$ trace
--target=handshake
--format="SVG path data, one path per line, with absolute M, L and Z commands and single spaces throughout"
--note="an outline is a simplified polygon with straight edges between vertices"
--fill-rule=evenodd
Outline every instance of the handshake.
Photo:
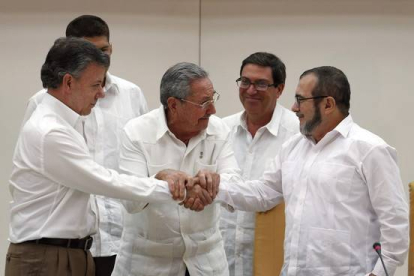
M 212 203 L 216 196 L 219 190 L 220 176 L 219 174 L 211 172 L 207 170 L 201 170 L 194 176 L 190 176 L 183 172 L 169 169 L 158 172 L 155 176 L 156 179 L 162 180 L 167 182 L 171 193 L 174 200 L 178 200 L 183 201 L 179 204 L 184 206 L 184 207 L 194 211 L 202 211 L 204 207 Z

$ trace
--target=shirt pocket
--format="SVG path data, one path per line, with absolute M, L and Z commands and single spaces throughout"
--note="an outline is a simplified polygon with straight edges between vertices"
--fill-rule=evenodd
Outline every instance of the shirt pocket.
M 311 227 L 309 227 L 308 239 L 306 247 L 306 268 L 310 270 L 308 275 L 318 275 L 316 271 L 329 271 L 331 275 L 337 275 L 345 273 L 350 269 L 351 251 L 350 240 L 351 236 L 349 231 L 326 229 Z M 315 272 L 311 272 L 314 268 Z
M 355 168 L 350 166 L 339 164 L 326 163 L 322 163 L 319 168 L 317 176 L 317 182 L 316 189 L 321 196 L 323 200 L 333 203 L 342 202 L 347 200 L 349 196 L 352 186 L 355 172 Z
M 148 173 L 149 176 L 152 176 L 156 174 L 160 171 L 166 169 L 175 169 L 172 163 L 158 164 L 153 164 L 147 163 Z
M 205 164 L 201 162 L 198 160 L 196 160 L 194 168 L 194 175 L 198 173 L 201 170 L 206 170 L 212 172 L 217 172 L 217 163 L 213 164 Z

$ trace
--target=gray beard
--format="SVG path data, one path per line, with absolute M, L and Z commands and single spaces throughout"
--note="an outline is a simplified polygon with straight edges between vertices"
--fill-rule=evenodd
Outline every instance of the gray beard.
M 315 113 L 313 117 L 310 121 L 304 122 L 306 123 L 302 126 L 300 126 L 300 132 L 304 135 L 308 137 L 312 136 L 312 133 L 315 128 L 321 123 L 321 112 L 319 108 L 315 108 Z

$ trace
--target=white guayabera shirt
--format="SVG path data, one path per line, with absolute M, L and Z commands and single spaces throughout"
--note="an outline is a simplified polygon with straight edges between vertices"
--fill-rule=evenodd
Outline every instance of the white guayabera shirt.
M 165 275 L 184 276 L 187 266 L 190 275 L 207 276 L 223 276 L 228 275 L 228 266 L 218 225 L 221 206 L 213 203 L 200 212 L 195 212 L 173 204 L 149 204 L 142 210 L 143 205 L 126 203 L 127 210 L 138 213 L 124 214 L 125 222 L 120 251 L 117 258 L 113 275 L 117 276 L 138 275 L 154 275 L 161 276 Z M 228 138 L 229 128 L 218 118 L 211 115 L 207 129 L 191 139 L 187 146 L 170 132 L 167 126 L 164 108 L 160 107 L 138 118 L 131 120 L 125 127 L 125 135 L 122 140 L 120 163 L 120 169 L 125 172 L 139 176 L 151 176 L 163 169 L 174 169 L 183 171 L 193 176 L 201 169 L 205 169 L 219 173 L 224 177 L 229 174 L 238 174 L 239 170 Z
M 140 88 L 133 83 L 107 73 L 106 75 L 104 91 L 105 97 L 99 100 L 89 116 L 85 118 L 84 133 L 90 153 L 94 161 L 106 168 L 118 170 L 119 146 L 120 134 L 125 124 L 131 119 L 140 116 L 148 111 L 146 100 Z M 123 209 L 121 202 L 117 199 L 101 196 L 93 196 L 91 199 L 97 202 L 91 206 L 96 207 L 100 211 L 93 210 L 97 213 L 99 222 L 98 232 L 93 236 L 94 240 L 91 252 L 93 256 L 107 256 L 116 255 L 118 251 L 123 227 L 122 215 Z M 33 112 L 44 97 L 46 90 L 41 90 L 32 97 L 29 101 L 24 121 L 28 120 Z
M 259 179 L 262 175 L 267 165 L 278 153 L 283 143 L 295 134 L 299 132 L 299 122 L 295 114 L 282 106 L 277 104 L 272 116 L 271 121 L 257 131 L 254 137 L 248 132 L 246 122 L 246 112 L 241 112 L 227 117 L 222 120 L 231 128 L 231 139 L 235 156 L 242 173 L 244 179 L 251 180 Z M 220 229 L 223 237 L 226 254 L 229 265 L 229 270 L 230 276 L 253 276 L 253 256 L 255 224 L 256 213 L 240 211 L 229 212 L 223 209 L 220 221 Z
M 79 128 L 80 116 L 71 109 L 46 92 L 42 101 L 22 128 L 17 143 L 13 159 L 13 167 L 9 186 L 12 197 L 10 205 L 10 232 L 9 239 L 13 244 L 45 237 L 50 238 L 83 238 L 96 232 L 97 221 L 96 216 L 91 207 L 90 195 L 91 193 L 131 200 L 151 202 L 174 202 L 166 182 L 148 178 L 139 178 L 132 176 L 118 174 L 116 171 L 107 169 L 94 162 L 90 155 L 82 133 L 82 127 Z
M 390 275 L 394 274 L 397 266 L 403 264 L 408 250 L 409 234 L 408 206 L 397 163 L 396 151 L 377 136 L 355 124 L 349 114 L 335 129 L 328 133 L 316 144 L 299 133 L 284 144 L 279 154 L 268 167 L 260 180 L 249 181 L 241 185 L 238 178 L 221 180 L 218 199 L 238 208 L 246 210 L 269 210 L 283 197 L 286 205 L 286 227 L 284 249 L 284 264 L 281 275 L 285 276 L 332 275 L 355 275 L 362 276 L 371 272 L 380 276 L 385 276 L 380 260 L 372 247 L 374 242 L 381 242 L 384 261 Z

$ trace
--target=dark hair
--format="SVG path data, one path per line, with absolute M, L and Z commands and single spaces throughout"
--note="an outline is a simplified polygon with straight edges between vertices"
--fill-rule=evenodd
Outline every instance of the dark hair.
M 264 52 L 257 52 L 252 54 L 243 60 L 240 71 L 240 76 L 241 76 L 244 66 L 248 64 L 253 64 L 264 67 L 271 67 L 273 80 L 276 87 L 280 84 L 284 84 L 286 79 L 286 67 L 284 63 L 276 56 L 270 53 Z
M 102 19 L 96 16 L 92 15 L 82 15 L 72 20 L 68 25 L 66 29 L 66 36 L 69 37 L 71 36 L 76 37 L 92 37 L 103 36 L 107 37 L 109 42 L 110 37 L 109 28 L 106 22 Z
M 108 69 L 110 61 L 108 56 L 97 48 L 90 42 L 81 38 L 69 37 L 67 38 L 58 38 L 47 54 L 46 60 L 41 69 L 41 78 L 44 88 L 58 88 L 62 83 L 63 78 L 65 74 L 69 74 L 77 78 L 79 78 L 83 70 L 91 63 L 95 63 Z
M 203 79 L 208 77 L 208 73 L 204 69 L 199 66 L 195 64 L 186 62 L 181 62 L 183 63 L 178 63 L 168 69 L 163 76 L 161 81 L 160 88 L 160 100 L 162 104 L 166 109 L 167 105 L 167 101 L 169 97 L 173 97 L 181 99 L 185 99 L 190 93 L 190 88 L 191 82 L 199 79 Z
M 349 114 L 350 104 L 350 98 L 351 94 L 350 85 L 346 76 L 342 71 L 334 67 L 330 66 L 321 66 L 323 67 L 318 67 L 305 71 L 300 77 L 300 79 L 308 74 L 312 74 L 316 76 L 317 80 L 316 86 L 312 92 L 312 96 L 324 96 L 322 95 L 330 96 L 334 98 L 338 107 L 341 112 L 345 116 Z

